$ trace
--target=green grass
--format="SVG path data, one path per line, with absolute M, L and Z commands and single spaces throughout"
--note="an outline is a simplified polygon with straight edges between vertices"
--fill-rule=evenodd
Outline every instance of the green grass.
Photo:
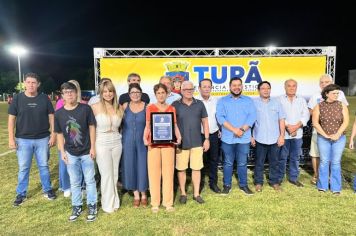
M 177 198 L 175 203 L 176 211 L 172 213 L 166 213 L 163 208 L 157 215 L 151 213 L 150 209 L 132 209 L 132 197 L 126 194 L 121 198 L 122 207 L 114 214 L 105 214 L 100 209 L 97 221 L 89 224 L 85 220 L 86 213 L 82 215 L 77 222 L 69 223 L 67 219 L 71 211 L 70 200 L 64 198 L 62 194 L 57 192 L 59 197 L 54 201 L 47 201 L 43 196 L 35 161 L 31 172 L 28 199 L 21 207 L 17 208 L 12 207 L 17 181 L 17 162 L 15 152 L 0 157 L 0 183 L 1 187 L 0 202 L 0 235 L 67 235 L 71 234 L 84 235 L 193 235 L 337 235 L 356 234 L 356 196 L 353 192 L 349 181 L 356 170 L 355 153 L 346 148 L 344 153 L 342 166 L 345 179 L 341 196 L 336 197 L 329 193 L 319 193 L 310 182 L 310 174 L 304 170 L 301 171 L 301 181 L 305 183 L 305 187 L 300 189 L 293 186 L 286 182 L 282 183 L 283 192 L 277 193 L 267 186 L 264 187 L 263 192 L 250 196 L 246 196 L 238 190 L 235 178 L 231 195 L 226 196 L 216 195 L 206 188 L 202 194 L 207 203 L 199 205 L 192 201 L 192 192 L 191 185 L 189 185 L 187 205 L 180 205 Z M 8 150 L 7 129 L 7 104 L 0 104 L 0 154 Z M 55 147 L 51 152 L 50 166 L 53 186 L 58 190 L 58 162 Z M 351 120 L 348 137 L 354 117 L 356 102 L 356 97 L 348 98 L 351 103 Z M 219 184 L 221 188 L 222 173 L 219 173 Z M 251 173 L 249 170 L 249 183 L 252 187 Z

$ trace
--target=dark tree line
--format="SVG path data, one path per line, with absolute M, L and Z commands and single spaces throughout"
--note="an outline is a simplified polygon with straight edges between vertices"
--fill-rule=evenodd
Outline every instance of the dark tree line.
M 60 85 L 64 82 L 72 79 L 76 80 L 80 83 L 82 90 L 93 90 L 95 86 L 94 77 L 94 71 L 91 67 L 90 69 L 86 68 L 78 68 L 68 74 L 64 78 L 56 77 L 50 74 L 43 74 L 39 73 L 40 78 L 41 82 L 40 91 L 49 94 L 58 90 L 59 90 Z M 17 92 L 16 88 L 18 88 L 19 79 L 17 71 L 8 71 L 4 72 L 0 72 L 0 94 L 7 93 L 11 94 Z

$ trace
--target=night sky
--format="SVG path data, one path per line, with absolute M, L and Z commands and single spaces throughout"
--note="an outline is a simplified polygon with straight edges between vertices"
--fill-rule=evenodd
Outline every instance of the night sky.
M 261 4 L 256 1 L 222 1 L 218 1 L 214 4 L 210 4 L 206 1 L 137 1 L 133 0 L 125 2 L 121 1 L 32 1 L 0 0 L 0 71 L 17 70 L 17 60 L 6 51 L 6 47 L 13 42 L 19 42 L 28 47 L 31 52 L 22 62 L 23 72 L 47 73 L 53 76 L 58 84 L 67 79 L 68 75 L 78 68 L 93 68 L 93 47 L 125 47 L 129 48 L 156 47 L 264 47 L 270 44 L 282 47 L 305 46 L 337 46 L 336 73 L 336 82 L 341 85 L 347 85 L 348 69 L 356 69 L 356 14 L 353 7 L 344 4 L 340 1 L 330 4 L 318 5 L 312 2 L 288 1 L 281 3 L 267 3 Z

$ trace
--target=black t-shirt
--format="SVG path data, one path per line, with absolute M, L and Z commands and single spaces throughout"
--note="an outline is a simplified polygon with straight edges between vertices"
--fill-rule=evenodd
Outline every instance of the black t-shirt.
M 128 93 L 123 93 L 125 94 L 120 95 L 119 100 L 119 104 L 122 105 L 127 102 L 130 102 L 131 100 Z M 147 104 L 149 104 L 150 100 L 149 96 L 145 93 L 142 93 L 142 95 L 141 100 Z
M 15 136 L 16 138 L 33 139 L 39 139 L 44 138 L 50 135 L 49 127 L 50 128 L 48 115 L 54 113 L 53 105 L 46 94 L 41 93 L 34 97 L 27 97 L 24 93 L 20 93 L 14 97 L 12 102 L 9 107 L 8 114 L 16 116 L 16 131 Z
M 95 117 L 91 108 L 86 104 L 79 104 L 75 109 L 71 110 L 67 110 L 63 107 L 55 112 L 55 120 L 54 131 L 57 133 L 63 133 L 65 141 L 64 147 L 66 151 L 75 156 L 80 156 L 89 154 L 91 146 L 90 140 L 89 127 L 91 125 L 96 125 Z

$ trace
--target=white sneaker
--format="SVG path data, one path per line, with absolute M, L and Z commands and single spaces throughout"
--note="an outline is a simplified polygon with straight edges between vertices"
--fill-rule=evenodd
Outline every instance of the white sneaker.
M 66 192 L 65 190 L 63 194 L 65 198 L 67 198 L 71 196 L 71 191 L 70 190 L 66 190 Z

